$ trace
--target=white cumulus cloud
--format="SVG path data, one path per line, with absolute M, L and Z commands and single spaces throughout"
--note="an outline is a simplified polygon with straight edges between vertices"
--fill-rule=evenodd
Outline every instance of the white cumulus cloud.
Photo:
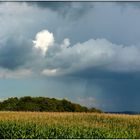
M 70 40 L 67 38 L 65 38 L 62 43 L 61 46 L 62 49 L 65 48 L 69 47 L 70 43 Z
M 42 72 L 43 75 L 52 76 L 56 76 L 58 70 L 56 69 L 44 69 Z
M 90 73 L 92 69 L 93 73 L 96 67 L 97 70 L 98 69 L 107 71 L 118 72 L 131 72 L 140 71 L 140 48 L 137 46 L 127 46 L 114 44 L 109 41 L 105 39 L 91 39 L 87 41 L 82 43 L 78 43 L 72 46 L 70 46 L 69 39 L 66 40 L 65 39 L 61 45 L 60 44 L 61 49 L 60 51 L 53 53 L 53 55 L 47 57 L 47 64 L 48 68 L 44 69 L 43 74 L 46 75 L 65 75 L 77 72 L 82 70 L 86 70 L 90 69 Z
M 50 46 L 52 46 L 54 42 L 54 38 L 53 33 L 52 33 L 47 30 L 43 30 L 39 32 L 36 34 L 35 40 L 33 40 L 34 46 L 36 48 L 41 50 L 44 55 L 45 55 L 45 54 Z

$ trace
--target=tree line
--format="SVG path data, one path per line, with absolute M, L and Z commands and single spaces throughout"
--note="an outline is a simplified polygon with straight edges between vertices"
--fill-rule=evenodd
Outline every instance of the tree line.
M 101 110 L 94 108 L 88 108 L 84 106 L 78 105 L 80 104 L 73 103 L 65 99 L 59 100 L 54 98 L 42 97 L 34 97 L 27 96 L 23 97 L 19 97 L 21 98 L 13 97 L 9 98 L 6 100 L 0 102 L 0 111 L 37 111 L 44 112 L 42 111 L 51 112 L 97 112 L 101 113 Z

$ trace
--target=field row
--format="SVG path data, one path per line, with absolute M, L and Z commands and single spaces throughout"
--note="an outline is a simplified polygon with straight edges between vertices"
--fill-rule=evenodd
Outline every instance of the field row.
M 106 114 L 100 113 L 102 114 L 94 113 L 60 113 L 28 112 L 0 112 L 0 138 L 13 138 L 11 139 L 20 138 L 61 138 L 95 138 L 140 138 L 140 116 L 138 115 L 122 115 Z

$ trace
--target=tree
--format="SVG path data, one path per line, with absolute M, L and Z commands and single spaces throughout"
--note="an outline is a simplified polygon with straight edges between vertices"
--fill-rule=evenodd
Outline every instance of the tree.
M 0 102 L 0 110 L 17 111 L 40 111 L 57 112 L 65 112 L 63 111 L 70 112 L 98 112 L 100 113 L 101 111 L 97 109 L 93 108 L 89 109 L 87 107 L 83 106 L 82 106 L 78 104 L 73 103 L 65 99 L 59 100 L 54 98 L 40 97 L 36 97 L 24 96 L 26 97 L 16 98 L 18 97 L 8 98 L 9 99 L 2 101 L 4 102 Z

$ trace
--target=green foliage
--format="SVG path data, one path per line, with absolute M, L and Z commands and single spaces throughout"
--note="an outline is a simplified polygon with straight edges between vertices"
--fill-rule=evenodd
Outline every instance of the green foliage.
M 16 98 L 18 97 L 11 98 L 7 98 L 9 99 L 2 101 L 4 102 L 0 102 L 0 110 L 3 111 L 39 111 L 56 112 L 101 112 L 101 111 L 94 108 L 90 109 L 89 109 L 86 107 L 82 106 L 78 104 L 76 104 L 66 100 L 67 99 L 60 100 L 53 98 L 40 97 L 36 97 L 24 96 L 26 97 Z
M 16 111 L 17 109 L 17 105 L 19 101 L 17 97 L 13 97 L 15 98 L 9 98 L 8 100 L 4 100 L 4 101 L 0 103 L 0 110 L 12 111 Z
M 103 138 L 110 139 L 112 138 L 117 139 L 128 139 L 140 138 L 140 116 L 138 115 L 117 115 L 113 114 L 97 113 L 85 113 L 55 112 L 13 112 L 1 111 L 0 114 L 0 139 L 57 139 L 95 139 L 105 139 Z
M 94 108 L 90 108 L 89 111 L 90 112 L 96 112 L 101 113 L 102 111 L 98 109 Z
M 0 139 L 68 139 L 93 139 L 116 138 L 129 138 L 131 139 L 136 138 L 140 138 L 140 135 L 135 133 L 135 132 L 128 129 L 119 131 L 114 129 L 110 130 L 103 128 L 93 128 L 81 126 L 79 127 L 70 127 L 59 125 L 55 125 L 49 126 L 51 125 L 42 126 L 32 123 L 28 123 L 6 122 L 0 122 Z

